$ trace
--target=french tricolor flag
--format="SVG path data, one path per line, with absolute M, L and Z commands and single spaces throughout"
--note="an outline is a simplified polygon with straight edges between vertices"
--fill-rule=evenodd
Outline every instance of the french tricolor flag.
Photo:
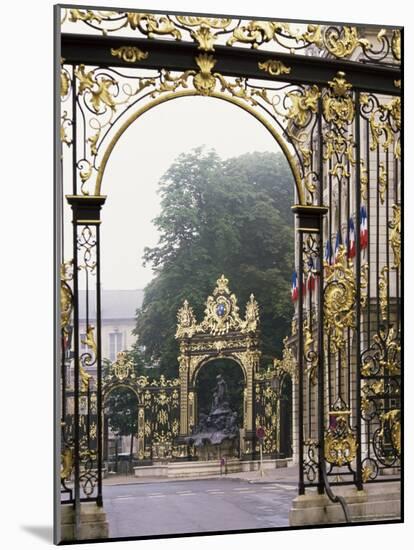
M 339 248 L 342 243 L 342 238 L 339 229 L 338 229 L 336 237 L 335 246 L 335 261 L 336 261 L 338 256 L 339 250 Z
M 331 242 L 329 238 L 326 242 L 324 257 L 324 260 L 329 264 L 331 264 L 332 258 L 332 251 Z
M 298 298 L 298 294 L 297 277 L 297 273 L 295 270 L 292 275 L 292 279 L 291 298 L 294 303 Z
M 354 223 L 352 218 L 350 218 L 348 223 L 348 227 L 349 241 L 347 238 L 347 253 L 348 259 L 351 259 L 355 257 L 356 251 L 355 244 L 356 240 L 355 233 L 355 228 Z
M 360 211 L 360 244 L 361 250 L 367 248 L 368 244 L 368 229 L 367 212 L 366 207 L 362 204 Z

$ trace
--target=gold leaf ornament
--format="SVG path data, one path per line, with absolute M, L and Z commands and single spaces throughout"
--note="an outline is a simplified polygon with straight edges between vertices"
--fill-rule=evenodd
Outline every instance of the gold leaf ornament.
M 392 207 L 393 211 L 393 215 L 392 220 L 388 223 L 391 230 L 389 238 L 390 244 L 393 252 L 394 258 L 394 262 L 392 268 L 397 270 L 400 266 L 401 260 L 401 208 L 398 204 L 393 204 Z
M 71 9 L 70 14 L 69 21 L 72 22 L 82 21 L 85 22 L 95 22 L 99 23 L 103 21 L 103 17 L 96 12 L 91 10 L 85 10 Z
M 326 273 L 324 297 L 324 303 L 325 323 L 327 332 L 331 337 L 331 351 L 335 353 L 342 349 L 345 344 L 344 332 L 345 328 L 354 328 L 354 311 L 356 292 L 352 261 L 346 259 L 346 249 L 344 245 L 339 245 L 336 263 L 332 265 L 325 261 L 324 265 Z
M 212 29 L 219 30 L 224 30 L 231 24 L 232 20 L 229 18 L 212 18 L 192 16 L 176 16 L 177 21 L 184 26 L 189 27 L 195 27 L 190 32 L 191 37 L 198 43 L 198 49 L 206 51 L 214 51 L 214 44 L 217 39 L 217 35 L 212 32 Z
M 274 36 L 276 28 L 274 23 L 269 21 L 251 21 L 246 25 L 241 26 L 234 29 L 232 36 L 228 39 L 227 44 L 228 46 L 232 46 L 235 42 L 248 43 L 254 48 L 258 48 L 262 43 L 271 41 Z
M 323 101 L 323 106 L 324 116 L 327 122 L 331 122 L 340 129 L 344 128 L 353 121 L 355 113 L 355 108 L 351 93 L 352 85 L 345 80 L 345 75 L 342 71 L 338 71 L 337 75 L 332 79 L 334 80 L 328 82 L 330 89 L 324 96 Z
M 341 412 L 335 413 L 336 425 L 334 428 L 329 428 L 325 437 L 324 457 L 326 461 L 337 466 L 342 466 L 346 464 L 349 464 L 355 459 L 358 445 L 354 434 L 350 430 L 345 417 Z
M 83 64 L 76 69 L 75 74 L 79 82 L 79 87 L 78 91 L 79 95 L 83 95 L 87 90 L 91 95 L 91 103 L 96 113 L 100 112 L 101 104 L 103 104 L 110 108 L 112 111 L 116 111 L 116 103 L 110 91 L 111 87 L 116 85 L 116 82 L 112 78 L 96 77 L 93 69 L 87 73 Z
M 381 270 L 381 274 L 379 278 L 378 286 L 379 288 L 379 299 L 381 314 L 382 319 L 385 320 L 387 318 L 388 302 L 388 274 L 389 270 L 387 266 L 384 266 Z
M 286 66 L 282 61 L 273 59 L 266 60 L 268 61 L 258 63 L 258 67 L 272 76 L 277 76 L 285 74 L 291 74 L 291 68 Z
M 400 30 L 394 30 L 393 33 L 391 43 L 392 52 L 394 56 L 394 57 L 397 61 L 401 61 L 401 34 Z
M 178 21 L 185 26 L 190 27 L 198 27 L 191 30 L 190 34 L 194 41 L 198 42 L 198 49 L 206 51 L 214 51 L 214 44 L 217 39 L 217 35 L 213 33 L 211 29 L 223 30 L 231 23 L 231 19 L 209 18 L 203 17 L 181 16 L 177 16 Z
M 68 282 L 73 277 L 70 271 L 73 264 L 73 260 L 61 264 L 60 272 L 61 278 L 60 298 L 61 316 L 61 328 L 65 335 L 68 335 L 69 331 L 69 327 L 73 308 L 73 294 Z
M 147 59 L 149 55 L 149 53 L 142 50 L 136 47 L 123 46 L 116 49 L 111 47 L 111 55 L 129 63 L 135 63 L 139 61 Z
M 325 44 L 328 51 L 336 57 L 343 58 L 352 55 L 355 50 L 359 45 L 366 49 L 370 49 L 370 43 L 367 39 L 359 38 L 357 28 L 355 27 L 344 26 L 341 31 L 335 28 L 329 29 L 325 34 Z
M 148 36 L 148 38 L 154 38 L 158 36 L 171 36 L 177 40 L 181 40 L 181 34 L 172 21 L 166 16 L 161 16 L 144 13 L 135 13 L 129 12 L 127 15 L 127 25 L 129 25 L 132 30 L 138 30 L 143 34 Z
M 214 90 L 216 83 L 216 78 L 211 72 L 217 61 L 212 55 L 202 54 L 195 58 L 195 60 L 200 70 L 194 77 L 194 86 L 198 92 L 199 91 L 201 95 L 207 95 L 211 94 Z
M 61 72 L 61 98 L 65 97 L 68 93 L 70 88 L 70 82 L 69 77 L 66 71 L 62 69 Z
M 318 100 L 320 96 L 319 88 L 315 85 L 313 85 L 303 91 L 294 91 L 287 94 L 291 104 L 286 117 L 289 121 L 289 123 L 293 123 L 298 127 L 305 127 L 309 122 L 313 114 L 317 113 L 318 104 Z
M 62 452 L 61 457 L 61 469 L 60 474 L 61 480 L 65 480 L 65 479 L 69 478 L 73 468 L 73 452 L 71 448 L 68 447 Z

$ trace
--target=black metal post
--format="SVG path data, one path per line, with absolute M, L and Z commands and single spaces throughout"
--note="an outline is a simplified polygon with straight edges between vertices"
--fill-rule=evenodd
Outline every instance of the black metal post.
M 325 486 L 323 476 L 324 446 L 325 424 L 325 408 L 324 351 L 324 274 L 323 261 L 324 257 L 323 242 L 323 223 L 324 217 L 320 214 L 319 221 L 319 259 L 318 302 L 318 322 L 317 327 L 318 335 L 318 379 L 318 438 L 319 442 L 318 463 L 318 493 L 323 495 Z M 322 115 L 323 111 L 322 98 L 319 98 L 319 113 L 318 122 L 319 144 L 319 206 L 322 206 L 323 200 L 323 179 L 324 175 L 323 142 Z
M 356 375 L 355 388 L 356 394 L 355 398 L 356 420 L 357 444 L 356 467 L 356 476 L 355 481 L 358 490 L 362 490 L 363 486 L 362 479 L 361 439 L 361 340 L 361 258 L 360 235 L 360 228 L 361 186 L 360 181 L 361 177 L 360 170 L 361 155 L 360 136 L 359 96 L 358 90 L 355 94 L 356 113 L 355 122 L 356 150 L 356 167 L 355 190 L 356 224 L 355 238 L 356 256 L 356 301 L 355 308 L 356 322 L 355 327 L 356 349 Z M 367 168 L 369 171 L 369 164 Z
M 80 490 L 80 428 L 79 424 L 80 418 L 79 409 L 80 389 L 79 317 L 79 288 L 78 275 L 79 271 L 78 250 L 78 228 L 91 226 L 95 227 L 96 265 L 95 269 L 97 274 L 96 293 L 97 298 L 96 311 L 97 336 L 96 340 L 97 348 L 96 356 L 97 364 L 97 459 L 97 473 L 96 502 L 98 506 L 102 506 L 102 394 L 101 341 L 101 322 L 100 277 L 99 232 L 100 218 L 100 210 L 105 201 L 106 196 L 69 195 L 65 197 L 73 210 L 73 295 L 74 351 L 74 371 L 75 375 L 74 388 L 74 437 L 75 515 L 76 529 L 79 530 L 80 518 L 80 502 L 86 499 L 81 499 Z M 88 419 L 90 412 L 90 407 L 88 402 Z M 77 533 L 75 537 L 79 538 Z M 89 498 L 86 500 L 94 500 Z
M 98 458 L 97 462 L 98 474 L 97 501 L 98 506 L 103 506 L 102 493 L 102 456 L 103 452 L 102 443 L 102 364 L 101 309 L 101 289 L 100 266 L 100 223 L 97 223 L 96 228 L 96 313 L 97 335 L 97 452 Z
M 303 262 L 304 262 L 303 251 L 304 241 L 303 234 L 315 234 L 319 240 L 319 255 L 323 254 L 321 244 L 323 224 L 322 223 L 323 216 L 327 213 L 328 208 L 322 205 L 315 206 L 309 205 L 295 205 L 292 209 L 297 216 L 298 248 L 299 252 L 298 269 L 298 368 L 298 376 L 299 396 L 298 403 L 299 411 L 298 418 L 299 424 L 298 428 L 299 466 L 299 494 L 305 494 L 303 463 L 304 441 L 303 418 L 304 398 L 303 400 L 304 383 L 304 378 L 303 374 L 304 364 L 304 347 L 303 316 Z M 318 438 L 323 428 L 323 395 L 318 389 Z M 318 348 L 323 347 L 323 325 L 319 323 L 318 330 Z M 320 377 L 320 370 L 324 368 L 319 357 L 318 370 L 318 374 Z M 322 490 L 321 474 L 318 479 L 318 490 Z M 319 293 L 321 293 L 323 282 L 323 278 L 319 285 Z M 319 299 L 319 308 L 322 308 L 323 300 Z
M 74 487 L 75 527 L 75 538 L 79 539 L 80 515 L 80 482 L 79 478 L 80 474 L 80 436 L 79 423 L 80 419 L 79 410 L 79 399 L 80 395 L 79 372 L 79 303 L 78 280 L 78 228 L 76 220 L 76 211 L 73 214 L 73 305 L 73 331 L 74 353 L 74 446 Z
M 299 253 L 298 276 L 298 365 L 299 397 L 298 401 L 299 411 L 298 419 L 299 423 L 298 430 L 299 445 L 298 443 L 299 457 L 299 478 L 298 491 L 300 495 L 305 494 L 304 481 L 304 455 L 303 457 L 304 447 L 303 412 L 304 402 L 303 397 L 304 383 L 303 368 L 304 370 L 303 359 L 303 283 L 303 234 L 300 230 L 298 247 Z

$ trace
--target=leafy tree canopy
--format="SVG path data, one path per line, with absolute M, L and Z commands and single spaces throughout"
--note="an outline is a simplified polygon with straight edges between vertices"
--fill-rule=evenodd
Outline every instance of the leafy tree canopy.
M 293 217 L 290 210 L 293 200 L 293 178 L 287 163 L 282 154 L 256 152 L 225 160 L 221 159 L 214 150 L 197 148 L 179 157 L 160 180 L 161 212 L 154 222 L 160 233 L 159 244 L 154 247 L 145 249 L 143 260 L 154 268 L 154 279 L 146 286 L 143 304 L 137 313 L 136 333 L 139 346 L 145 346 L 145 360 L 147 364 L 158 365 L 159 372 L 171 377 L 178 376 L 178 346 L 175 340 L 176 313 L 185 298 L 190 302 L 198 319 L 202 320 L 205 300 L 214 288 L 217 278 L 223 273 L 229 280 L 229 287 L 238 297 L 241 313 L 251 293 L 255 294 L 260 307 L 262 339 L 263 364 L 269 364 L 273 356 L 281 352 L 283 337 L 288 333 L 292 309 L 289 292 L 293 259 Z

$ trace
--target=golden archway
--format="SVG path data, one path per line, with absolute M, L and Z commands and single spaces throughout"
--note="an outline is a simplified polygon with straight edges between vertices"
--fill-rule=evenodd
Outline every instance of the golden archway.
M 254 451 L 254 434 L 253 391 L 255 375 L 259 367 L 260 355 L 259 307 L 252 293 L 246 305 L 244 318 L 240 317 L 236 296 L 229 289 L 228 280 L 223 274 L 218 280 L 212 294 L 207 298 L 204 319 L 198 324 L 192 309 L 186 299 L 177 314 L 177 324 L 176 337 L 180 345 L 179 365 L 180 387 L 180 435 L 182 439 L 187 436 L 195 422 L 195 378 L 199 369 L 209 361 L 220 358 L 228 358 L 239 364 L 245 376 L 244 405 L 244 447 L 243 458 L 251 459 Z
M 251 115 L 262 124 L 272 136 L 282 151 L 289 164 L 293 175 L 299 204 L 305 204 L 303 179 L 299 171 L 297 163 L 294 157 L 288 148 L 286 139 L 282 137 L 278 131 L 274 120 L 268 120 L 259 110 L 259 105 L 252 106 L 246 101 L 221 92 L 212 91 L 207 94 L 202 94 L 195 88 L 171 93 L 157 97 L 139 108 L 124 120 L 112 137 L 109 143 L 105 149 L 97 173 L 94 195 L 101 196 L 103 178 L 108 161 L 116 145 L 121 138 L 130 126 L 144 114 L 157 106 L 175 99 L 186 97 L 209 97 L 218 99 L 232 104 L 242 109 Z

